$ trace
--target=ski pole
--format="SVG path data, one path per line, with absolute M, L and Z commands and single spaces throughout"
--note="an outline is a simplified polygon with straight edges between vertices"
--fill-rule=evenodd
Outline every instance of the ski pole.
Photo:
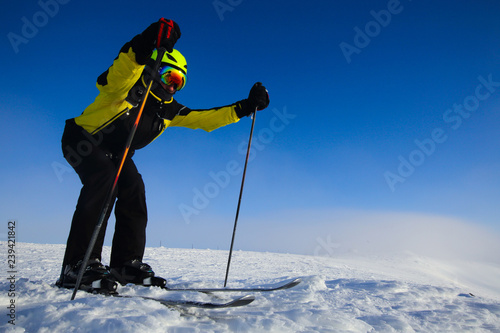
M 249 156 L 254 129 L 257 107 L 253 113 L 253 117 L 249 139 L 246 156 L 242 179 L 241 184 L 235 219 L 231 242 L 230 249 L 227 266 L 225 277 L 224 287 L 226 287 L 227 283 L 232 254 L 235 237 L 241 202 L 244 184 Z
M 127 157 L 129 150 L 142 115 L 145 104 L 150 92 L 154 79 L 154 74 L 157 73 L 162 58 L 166 51 L 164 48 L 158 48 L 157 56 L 153 71 L 153 76 L 149 84 L 134 124 L 128 136 L 123 154 L 112 185 L 107 197 L 97 224 L 96 225 L 83 260 L 79 272 L 75 286 L 71 299 L 73 301 L 79 288 L 92 251 L 94 247 L 103 224 L 108 211 L 113 201 L 119 177 L 125 161 Z

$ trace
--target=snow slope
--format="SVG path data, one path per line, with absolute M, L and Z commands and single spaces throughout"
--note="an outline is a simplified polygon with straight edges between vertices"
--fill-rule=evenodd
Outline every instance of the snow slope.
M 177 311 L 148 300 L 113 298 L 79 292 L 75 301 L 70 301 L 71 291 L 52 287 L 59 273 L 64 246 L 17 243 L 16 249 L 17 260 L 15 290 L 16 319 L 14 325 L 8 324 L 9 289 L 13 287 L 4 275 L 7 271 L 6 260 L 2 260 L 2 277 L 0 281 L 0 302 L 2 309 L 0 331 L 17 332 L 243 332 L 500 332 L 500 266 L 492 263 L 439 261 L 409 254 L 396 256 L 359 257 L 345 255 L 341 257 L 323 257 L 236 251 L 234 255 L 228 284 L 233 287 L 256 286 L 270 286 L 283 280 L 301 276 L 305 282 L 291 290 L 257 294 L 256 300 L 247 307 L 219 310 L 190 309 Z M 151 264 L 158 274 L 168 278 L 170 283 L 178 286 L 219 287 L 223 282 L 228 251 L 155 248 L 147 248 L 145 261 Z M 231 294 L 208 295 L 196 293 L 167 292 L 156 288 L 128 286 L 120 288 L 121 294 L 159 296 L 167 298 L 207 301 L 226 299 Z M 109 248 L 105 248 L 104 258 L 109 257 Z M 0 242 L 1 247 L 6 252 L 6 242 Z

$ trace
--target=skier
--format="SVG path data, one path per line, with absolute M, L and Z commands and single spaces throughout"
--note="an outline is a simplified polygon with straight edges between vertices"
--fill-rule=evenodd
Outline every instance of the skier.
M 121 283 L 145 284 L 145 280 L 155 276 L 152 267 L 142 262 L 146 238 L 147 210 L 144 183 L 132 159 L 135 150 L 145 147 L 158 137 L 168 126 L 178 126 L 209 131 L 233 123 L 257 110 L 264 110 L 270 102 L 266 88 L 260 83 L 253 85 L 247 98 L 230 105 L 209 109 L 191 109 L 177 102 L 172 96 L 185 87 L 187 78 L 187 65 L 184 56 L 173 47 L 181 35 L 179 25 L 173 21 L 162 18 L 123 46 L 113 64 L 97 78 L 98 97 L 78 117 L 67 120 L 62 139 L 62 149 L 65 158 L 78 174 L 83 185 L 73 217 L 62 266 L 61 275 L 56 284 L 61 287 L 74 288 L 90 240 L 115 176 L 128 137 L 139 111 L 148 83 L 153 79 L 153 84 L 145 105 L 142 116 L 120 175 L 117 185 L 115 211 L 116 221 L 111 251 L 110 266 L 104 266 L 100 260 L 107 222 L 111 209 L 106 216 L 81 282 L 81 289 L 88 288 L 94 281 L 103 280 L 117 281 Z M 157 73 L 152 70 L 156 61 L 158 45 L 167 51 L 161 60 L 160 68 Z

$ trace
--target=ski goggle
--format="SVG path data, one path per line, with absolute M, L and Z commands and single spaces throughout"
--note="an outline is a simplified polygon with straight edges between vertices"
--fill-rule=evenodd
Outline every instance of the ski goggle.
M 170 66 L 165 66 L 161 68 L 160 68 L 159 72 L 162 82 L 168 85 L 173 85 L 177 91 L 179 91 L 185 86 L 186 82 L 186 75 L 179 70 Z

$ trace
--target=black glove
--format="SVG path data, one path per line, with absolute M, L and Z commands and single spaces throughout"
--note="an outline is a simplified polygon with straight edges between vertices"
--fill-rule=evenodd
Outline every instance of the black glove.
M 177 41 L 181 35 L 180 29 L 177 23 L 172 20 L 167 20 L 162 17 L 159 21 L 152 24 L 140 35 L 140 42 L 145 45 L 139 45 L 144 48 L 147 48 L 150 55 L 154 48 L 164 47 L 168 52 L 172 52 L 174 46 Z
M 270 101 L 269 96 L 267 89 L 263 86 L 261 82 L 256 82 L 251 89 L 249 94 L 248 101 L 250 105 L 253 109 L 254 112 L 256 108 L 259 111 L 264 109 L 268 106 Z
M 168 20 L 161 18 L 158 22 L 158 34 L 156 40 L 156 48 L 163 47 L 169 52 L 172 52 L 175 44 L 180 37 L 181 33 L 180 29 L 177 23 L 172 20 Z
M 260 82 L 256 82 L 251 89 L 248 98 L 240 101 L 236 103 L 236 112 L 239 118 L 244 118 L 242 117 L 248 116 L 253 113 L 257 110 L 262 110 L 266 108 L 269 104 L 269 97 L 268 92 L 264 86 Z

